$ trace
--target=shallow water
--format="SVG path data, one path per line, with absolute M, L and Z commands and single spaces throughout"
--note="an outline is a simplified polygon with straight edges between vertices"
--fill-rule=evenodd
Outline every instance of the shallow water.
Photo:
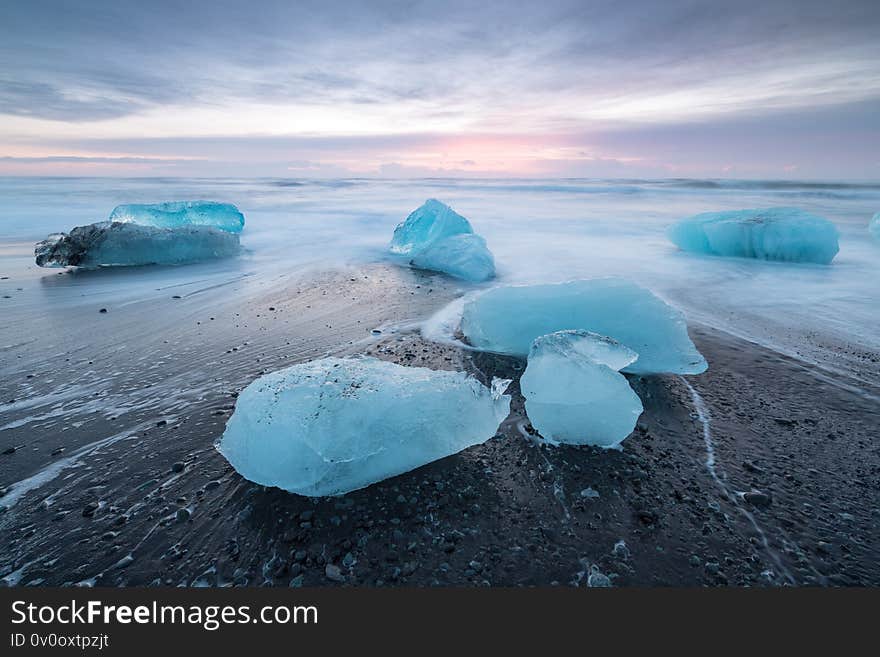
M 27 323 L 39 326 L 47 318 L 64 323 L 57 310 L 91 304 L 127 304 L 175 293 L 190 295 L 227 286 L 231 295 L 244 295 L 276 277 L 315 268 L 382 261 L 394 226 L 428 197 L 438 197 L 469 218 L 495 254 L 501 283 L 524 283 L 621 274 L 643 284 L 684 310 L 692 321 L 702 322 L 831 369 L 876 383 L 880 378 L 874 357 L 880 348 L 880 245 L 867 232 L 868 219 L 880 208 L 880 185 L 692 180 L 556 180 L 354 180 L 320 181 L 221 179 L 93 179 L 0 178 L 0 265 L 2 304 L 0 349 L 11 347 L 8 329 Z M 64 276 L 33 265 L 32 243 L 49 233 L 105 219 L 116 204 L 199 198 L 234 202 L 248 218 L 242 240 L 246 253 L 238 259 L 180 267 L 152 267 Z M 833 220 L 841 230 L 840 252 L 831 266 L 785 264 L 699 256 L 678 252 L 663 234 L 669 223 L 699 212 L 775 205 L 796 206 Z

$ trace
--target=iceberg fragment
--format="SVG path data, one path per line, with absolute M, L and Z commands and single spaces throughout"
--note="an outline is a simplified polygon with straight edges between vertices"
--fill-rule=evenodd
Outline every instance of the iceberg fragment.
M 481 443 L 494 436 L 499 424 L 509 413 L 510 396 L 500 394 L 509 381 L 496 380 L 491 391 L 466 373 L 406 367 L 373 358 L 327 358 L 296 365 L 258 378 L 239 395 L 234 412 L 217 447 L 238 472 L 251 481 L 308 496 L 336 495 L 356 490 Z
M 246 219 L 236 206 L 232 204 L 209 201 L 182 201 L 153 204 L 129 204 L 116 206 L 109 218 L 110 222 L 130 223 L 161 228 L 175 228 L 189 226 L 208 226 L 230 232 L 241 232 Z
M 706 213 L 694 216 L 670 227 L 668 233 L 669 239 L 682 250 L 712 255 L 753 258 L 768 260 L 830 264 L 839 249 L 837 228 L 830 221 L 795 208 L 770 208 Z
M 467 219 L 457 213 L 447 205 L 435 199 L 430 199 L 410 214 L 406 219 L 395 228 L 390 246 L 390 251 L 395 254 L 406 255 L 414 255 L 426 249 L 436 242 L 454 235 L 473 233 L 473 229 Z
M 417 268 L 442 272 L 454 277 L 474 282 L 481 282 L 492 278 L 495 274 L 494 258 L 486 245 L 485 239 L 478 235 L 472 233 L 455 235 L 439 241 L 435 242 L 412 258 L 411 265 Z
M 670 306 L 650 292 L 625 279 L 605 278 L 571 281 L 566 283 L 520 286 L 504 286 L 493 288 L 466 303 L 462 312 L 461 332 L 476 349 L 526 357 L 534 340 L 540 336 L 568 329 L 581 329 L 610 337 L 638 353 L 638 360 L 621 369 L 628 373 L 647 374 L 664 373 L 697 374 L 706 370 L 707 364 L 688 336 L 686 322 L 681 312 Z
M 537 338 L 530 349 L 527 367 L 520 381 L 526 412 L 534 428 L 549 442 L 608 447 L 615 447 L 631 433 L 643 408 L 640 400 L 618 369 L 634 362 L 639 356 L 630 349 L 607 337 L 584 331 L 561 331 Z
M 473 282 L 482 282 L 495 276 L 494 259 L 483 238 L 475 234 L 468 220 L 437 199 L 429 199 L 395 228 L 389 250 L 394 254 L 408 257 L 410 266 L 440 272 Z
M 130 223 L 102 222 L 73 228 L 69 233 L 60 233 L 51 235 L 35 245 L 36 264 L 42 267 L 76 266 L 86 268 L 157 264 L 180 264 L 235 255 L 240 249 L 238 235 L 206 226 L 191 225 L 173 229 L 159 228 Z
M 869 231 L 875 239 L 880 240 L 880 211 L 874 215 L 869 224 Z

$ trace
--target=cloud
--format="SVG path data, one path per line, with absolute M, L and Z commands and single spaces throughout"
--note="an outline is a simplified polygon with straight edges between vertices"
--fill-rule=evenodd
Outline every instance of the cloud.
M 556 157 L 592 169 L 597 160 L 670 162 L 651 153 L 651 140 L 681 128 L 686 136 L 700 134 L 706 149 L 721 138 L 701 126 L 728 126 L 750 120 L 790 133 L 778 118 L 794 119 L 826 109 L 831 113 L 880 104 L 880 4 L 872 0 L 835 2 L 751 0 L 724 4 L 682 0 L 499 2 L 384 0 L 371 3 L 265 0 L 251 5 L 231 0 L 181 2 L 117 0 L 4 2 L 0 14 L 0 153 L 18 154 L 24 143 L 33 154 L 51 155 L 59 143 L 80 143 L 80 153 L 149 156 L 158 147 L 166 159 L 197 151 L 213 161 L 310 161 L 354 171 L 396 161 L 406 167 L 506 171 L 512 163 L 555 159 L 527 152 L 455 152 L 456 161 L 426 151 L 423 136 L 486 140 L 518 137 L 521 144 L 550 139 L 558 147 L 596 146 L 598 134 L 606 141 L 595 157 Z M 823 120 L 837 134 L 854 135 L 857 129 L 827 115 Z M 248 143 L 260 150 L 251 156 L 238 146 Z M 370 163 L 360 166 L 355 159 L 367 151 Z M 100 143 L 136 146 L 100 150 Z M 561 134 L 571 137 L 567 145 L 555 139 Z

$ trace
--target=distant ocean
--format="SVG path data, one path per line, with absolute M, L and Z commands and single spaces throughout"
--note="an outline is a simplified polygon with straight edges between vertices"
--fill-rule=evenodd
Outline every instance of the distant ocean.
M 878 383 L 880 374 L 849 366 L 852 354 L 880 351 L 880 244 L 867 233 L 868 220 L 880 209 L 880 184 L 710 180 L 455 180 L 445 179 L 389 180 L 356 179 L 344 180 L 214 179 L 0 178 L 0 275 L 6 276 L 0 332 L 10 322 L 40 322 L 50 306 L 75 304 L 83 297 L 44 282 L 56 273 L 33 265 L 32 243 L 47 234 L 106 219 L 116 204 L 170 200 L 207 199 L 233 202 L 245 213 L 247 223 L 241 240 L 247 252 L 235 261 L 171 268 L 142 268 L 132 276 L 88 280 L 116 299 L 126 303 L 156 293 L 156 289 L 193 279 L 223 278 L 232 267 L 254 280 L 294 271 L 380 261 L 395 225 L 427 198 L 439 198 L 470 219 L 476 230 L 485 236 L 497 262 L 500 283 L 520 283 L 615 275 L 630 277 L 684 310 L 691 320 L 706 323 L 795 356 Z M 668 224 L 701 211 L 793 205 L 832 220 L 841 231 L 840 252 L 831 266 L 785 264 L 697 256 L 676 251 L 663 234 Z

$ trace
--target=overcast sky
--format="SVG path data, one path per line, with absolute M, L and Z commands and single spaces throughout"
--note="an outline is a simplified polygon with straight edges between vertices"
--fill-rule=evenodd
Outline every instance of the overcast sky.
M 0 174 L 303 176 L 656 176 L 880 179 L 880 0 L 705 2 L 666 0 L 483 2 L 198 1 L 4 0 L 0 5 Z

